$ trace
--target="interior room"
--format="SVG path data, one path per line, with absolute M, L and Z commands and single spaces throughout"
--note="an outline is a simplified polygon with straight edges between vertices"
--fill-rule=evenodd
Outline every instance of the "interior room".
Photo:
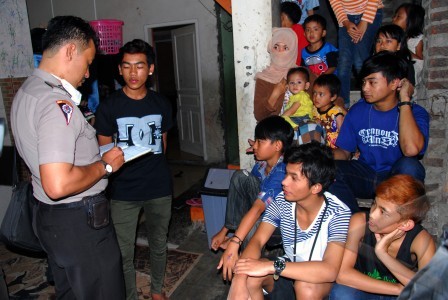
M 1 4 L 0 17 L 4 25 L 0 29 L 0 134 L 0 223 L 7 211 L 13 190 L 14 139 L 10 123 L 11 106 L 16 93 L 35 67 L 31 29 L 44 29 L 51 18 L 62 15 L 76 15 L 90 22 L 117 22 L 119 29 L 114 50 L 100 49 L 91 68 L 91 77 L 83 87 L 85 99 L 95 98 L 98 104 L 124 85 L 118 72 L 117 49 L 129 40 L 142 39 L 153 47 L 156 55 L 154 76 L 147 87 L 164 95 L 171 105 L 174 125 L 169 131 L 166 155 L 173 185 L 171 216 L 168 237 L 168 263 L 163 292 L 172 299 L 227 299 L 230 283 L 222 279 L 222 273 L 217 267 L 223 251 L 210 251 L 210 238 L 219 231 L 224 222 L 228 186 L 234 170 L 251 170 L 255 163 L 254 155 L 246 153 L 249 138 L 253 138 L 256 121 L 254 117 L 254 100 L 255 74 L 269 65 L 270 57 L 266 49 L 267 42 L 271 37 L 272 27 L 280 27 L 279 1 L 211 0 L 131 1 L 109 0 L 28 0 L 24 1 L 7 1 Z M 391 22 L 395 8 L 406 2 L 419 2 L 425 9 L 425 58 L 423 77 L 424 88 L 416 100 L 430 115 L 429 144 L 422 162 L 426 172 L 425 186 L 432 207 L 422 225 L 438 242 L 448 218 L 447 176 L 448 158 L 446 154 L 448 143 L 448 83 L 446 14 L 448 10 L 448 4 L 441 1 L 384 1 L 383 24 Z M 25 252 L 11 248 L 0 242 L 0 269 L 4 275 L 4 282 L 0 281 L 0 299 L 54 299 L 55 293 L 45 254 Z M 144 217 L 141 213 L 137 230 L 135 266 L 139 299 L 151 299 L 148 250 Z M 314 11 L 327 19 L 327 42 L 337 45 L 338 24 L 328 0 L 319 0 L 320 8 Z M 17 170 L 21 181 L 31 181 L 31 174 L 23 160 L 19 158 Z M 352 102 L 360 98 L 359 85 L 351 91 Z M 360 198 L 359 204 L 368 210 L 372 200 L 365 202 Z

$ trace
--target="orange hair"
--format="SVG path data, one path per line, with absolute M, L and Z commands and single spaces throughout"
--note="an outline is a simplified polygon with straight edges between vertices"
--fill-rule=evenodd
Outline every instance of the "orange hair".
M 376 197 L 381 198 L 382 200 L 391 202 L 397 205 L 397 211 L 402 217 L 402 219 L 410 219 L 417 223 L 422 221 L 425 217 L 430 205 L 426 194 L 424 185 L 419 181 L 410 176 L 401 174 L 403 175 L 395 175 L 379 184 L 376 189 Z

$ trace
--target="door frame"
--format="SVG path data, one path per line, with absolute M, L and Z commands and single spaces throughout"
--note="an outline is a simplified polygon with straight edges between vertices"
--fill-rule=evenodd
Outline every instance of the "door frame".
M 160 28 L 175 26 L 184 25 L 194 25 L 195 30 L 196 42 L 195 40 L 196 45 L 197 65 L 198 74 L 199 94 L 200 113 L 201 127 L 201 131 L 203 143 L 203 157 L 204 161 L 208 161 L 207 148 L 207 141 L 205 133 L 205 119 L 203 94 L 202 83 L 202 75 L 200 59 L 200 50 L 198 21 L 195 18 L 190 20 L 185 20 L 181 21 L 151 24 L 144 25 L 145 40 L 152 46 L 154 45 L 152 36 L 153 37 L 152 33 L 153 29 Z

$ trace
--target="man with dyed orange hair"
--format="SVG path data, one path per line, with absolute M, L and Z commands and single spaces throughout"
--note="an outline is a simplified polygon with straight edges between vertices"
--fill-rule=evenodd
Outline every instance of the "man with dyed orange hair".
M 406 284 L 408 284 L 417 271 L 429 263 L 435 252 L 435 244 L 431 236 L 420 224 L 429 208 L 429 203 L 425 193 L 424 185 L 419 181 L 408 175 L 395 175 L 379 184 L 376 190 L 376 198 L 369 212 L 360 212 L 353 215 L 351 220 L 341 268 L 338 277 L 330 295 L 330 299 L 368 299 L 396 299 Z

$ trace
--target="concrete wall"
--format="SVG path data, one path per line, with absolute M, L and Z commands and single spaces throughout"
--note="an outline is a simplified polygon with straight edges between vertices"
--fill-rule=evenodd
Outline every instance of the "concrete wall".
M 241 168 L 248 168 L 254 164 L 253 155 L 246 155 L 244 150 L 248 148 L 247 138 L 253 138 L 256 121 L 254 117 L 253 112 L 255 81 L 255 74 L 263 69 L 271 62 L 267 50 L 267 45 L 272 33 L 272 13 L 271 4 L 276 0 L 261 0 L 257 1 L 237 0 L 232 0 L 232 16 L 233 26 L 235 70 L 238 119 L 239 147 L 240 151 L 240 164 Z
M 31 43 L 26 4 L 22 1 L 3 1 L 1 5 L 0 14 L 0 18 L 2 25 L 0 28 L 0 117 L 7 119 L 5 137 L 3 145 L 8 146 L 12 145 L 12 138 L 9 119 L 10 111 L 12 100 L 17 90 L 23 82 L 26 76 L 30 75 L 32 70 L 32 54 Z M 0 185 L 0 224 L 3 218 L 10 201 L 12 188 L 13 187 Z M 0 172 L 8 172 L 9 168 L 0 164 Z
M 61 15 L 76 15 L 87 20 L 102 19 L 116 19 L 124 21 L 123 34 L 123 40 L 128 41 L 135 38 L 145 39 L 145 25 L 160 25 L 191 20 L 196 20 L 198 24 L 199 51 L 201 66 L 205 119 L 205 126 L 208 160 L 210 162 L 220 162 L 224 160 L 224 132 L 222 127 L 220 114 L 221 98 L 219 87 L 218 38 L 217 19 L 215 9 L 215 4 L 213 0 L 172 0 L 168 1 L 160 0 L 135 0 L 131 1 L 113 0 L 80 0 L 76 1 L 62 0 L 55 1 L 45 0 L 27 0 L 28 11 L 31 29 L 47 23 L 52 16 Z

